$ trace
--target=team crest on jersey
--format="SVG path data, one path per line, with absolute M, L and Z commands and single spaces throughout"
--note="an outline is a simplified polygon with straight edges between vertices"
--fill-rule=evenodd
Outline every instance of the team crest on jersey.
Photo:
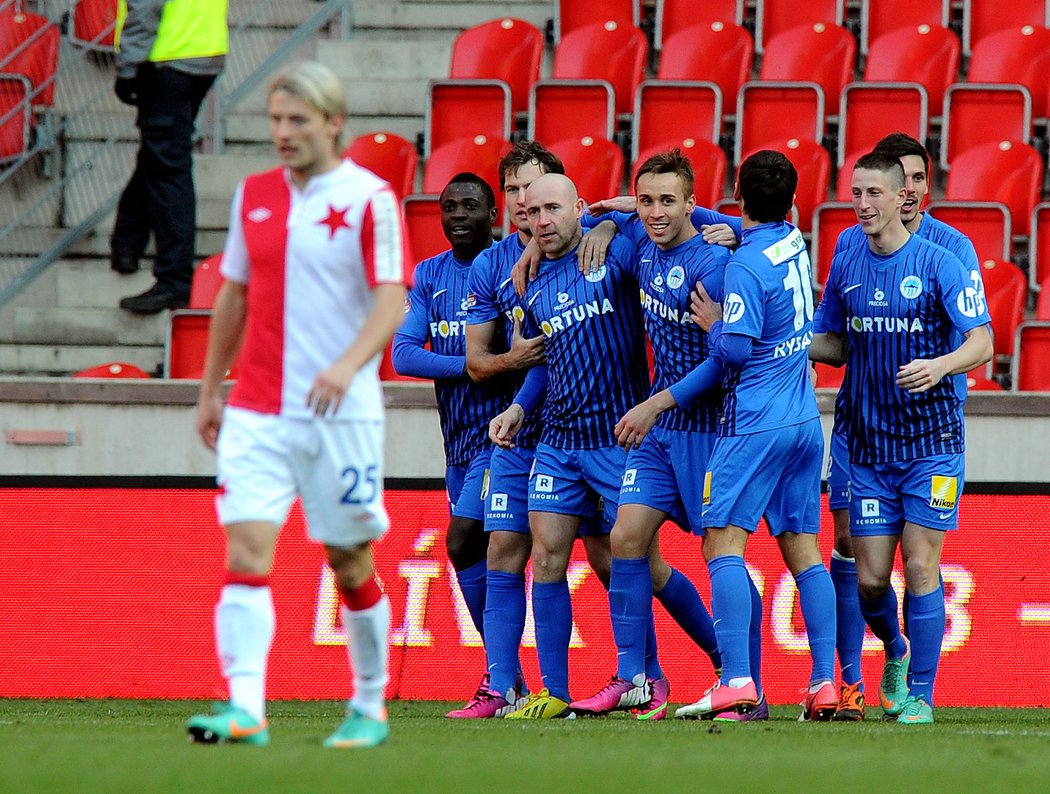
M 901 282 L 899 288 L 901 295 L 905 298 L 911 300 L 918 298 L 923 293 L 923 285 L 921 279 L 915 275 L 907 275 Z
M 969 318 L 975 318 L 986 311 L 986 303 L 985 298 L 981 291 L 969 286 L 960 291 L 957 297 L 957 307 L 961 314 Z
M 607 267 L 603 263 L 597 270 L 589 271 L 585 276 L 586 281 L 593 283 L 601 282 L 605 277 L 607 273 Z
M 930 506 L 935 509 L 951 511 L 955 509 L 958 496 L 958 478 L 938 475 L 932 475 L 931 480 L 931 487 Z
M 670 289 L 678 289 L 685 283 L 685 276 L 684 269 L 679 265 L 675 265 L 668 273 L 666 281 L 667 285 Z
M 248 220 L 254 223 L 261 223 L 273 216 L 271 210 L 265 207 L 256 207 L 247 213 Z
M 746 309 L 743 297 L 736 293 L 730 293 L 725 299 L 723 306 L 723 322 L 726 324 L 731 324 L 741 320 L 745 315 Z

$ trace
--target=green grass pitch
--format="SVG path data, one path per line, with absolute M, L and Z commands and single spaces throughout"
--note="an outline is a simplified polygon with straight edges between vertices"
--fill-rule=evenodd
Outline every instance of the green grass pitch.
M 710 728 L 712 723 L 670 720 L 645 725 L 617 716 L 605 719 L 524 723 L 504 721 L 452 721 L 443 718 L 447 703 L 397 701 L 390 704 L 392 736 L 385 746 L 369 751 L 325 751 L 320 743 L 341 719 L 343 705 L 331 702 L 278 702 L 270 705 L 272 743 L 268 748 L 190 745 L 182 728 L 186 717 L 211 705 L 184 701 L 68 701 L 0 700 L 0 792 L 261 792 L 570 791 L 794 792 L 801 791 L 1042 792 L 1050 791 L 1050 714 L 1044 709 L 938 709 L 936 725 L 907 727 L 879 722 L 875 708 L 863 724 L 798 724 L 798 707 L 776 707 L 771 722 Z

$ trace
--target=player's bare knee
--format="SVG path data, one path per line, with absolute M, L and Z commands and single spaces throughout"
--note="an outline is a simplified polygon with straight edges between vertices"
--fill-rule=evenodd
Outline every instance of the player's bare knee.
M 497 531 L 490 533 L 487 554 L 487 570 L 516 574 L 523 574 L 532 551 L 532 540 L 530 535 L 508 531 Z
M 647 555 L 649 543 L 633 528 L 617 521 L 610 534 L 611 555 L 620 558 L 638 558 Z
M 244 523 L 227 526 L 227 569 L 232 572 L 256 575 L 268 575 L 271 571 L 276 535 L 276 531 L 271 532 L 257 525 Z
M 869 601 L 877 600 L 883 597 L 890 587 L 890 580 L 888 576 L 884 577 L 875 577 L 863 576 L 858 570 L 858 591 L 860 598 Z
M 904 561 L 904 573 L 907 590 L 913 595 L 924 595 L 937 589 L 940 583 L 940 577 L 939 566 L 936 560 L 929 560 L 921 558 L 912 558 Z
M 457 571 L 466 569 L 486 559 L 488 538 L 482 522 L 454 516 L 450 522 L 446 537 L 446 549 L 449 560 Z
M 325 550 L 328 564 L 333 572 L 337 588 L 344 592 L 356 590 L 375 576 L 370 547 L 366 543 L 355 547 L 345 548 L 326 546 Z

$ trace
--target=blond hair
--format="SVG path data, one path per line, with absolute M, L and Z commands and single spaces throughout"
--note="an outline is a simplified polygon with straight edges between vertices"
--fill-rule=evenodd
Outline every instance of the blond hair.
M 270 83 L 269 92 L 283 91 L 299 98 L 313 106 L 329 118 L 337 116 L 345 118 L 348 113 L 346 97 L 339 79 L 330 68 L 318 62 L 309 61 L 295 64 L 278 73 Z

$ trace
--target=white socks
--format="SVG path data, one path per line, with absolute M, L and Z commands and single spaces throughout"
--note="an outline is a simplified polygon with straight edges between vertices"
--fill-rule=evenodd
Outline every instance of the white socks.
M 265 720 L 265 682 L 267 659 L 274 636 L 275 616 L 270 588 L 228 583 L 223 588 L 215 612 L 216 645 L 224 676 L 228 679 L 231 705 L 242 708 L 261 722 Z
M 386 719 L 384 694 L 388 679 L 388 641 L 390 622 L 390 604 L 385 594 L 376 604 L 364 610 L 352 611 L 345 606 L 341 606 L 341 617 L 348 636 L 348 652 L 353 678 L 353 694 L 350 701 L 351 706 L 373 719 Z

